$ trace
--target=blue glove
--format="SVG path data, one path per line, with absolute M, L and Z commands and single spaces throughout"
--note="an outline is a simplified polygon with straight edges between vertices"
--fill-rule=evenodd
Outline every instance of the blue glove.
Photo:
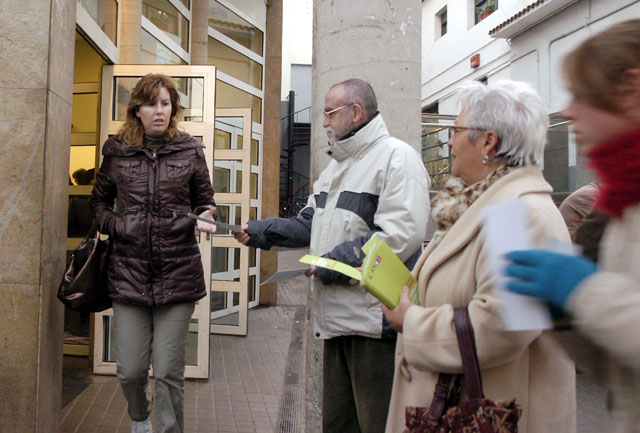
M 578 284 L 586 278 L 597 271 L 597 264 L 583 257 L 566 255 L 543 250 L 511 251 L 506 257 L 514 263 L 506 266 L 506 275 L 516 278 L 507 283 L 508 290 L 517 293 L 537 297 L 547 301 L 552 306 L 563 310 L 566 300 Z

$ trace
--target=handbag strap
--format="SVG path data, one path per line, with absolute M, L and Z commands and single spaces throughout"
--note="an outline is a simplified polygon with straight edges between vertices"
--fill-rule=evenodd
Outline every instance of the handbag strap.
M 468 395 L 471 400 L 484 398 L 481 376 L 477 355 L 473 328 L 469 316 L 468 311 L 466 307 L 456 307 L 454 310 L 454 320 L 459 349 L 461 354 L 463 367 L 464 377 Z

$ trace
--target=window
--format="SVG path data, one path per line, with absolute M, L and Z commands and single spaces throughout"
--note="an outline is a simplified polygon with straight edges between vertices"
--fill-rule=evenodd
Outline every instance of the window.
M 475 19 L 474 23 L 477 24 L 483 20 L 496 10 L 498 9 L 498 0 L 474 0 L 475 14 Z
M 436 14 L 436 29 L 437 33 L 436 37 L 440 37 L 444 36 L 447 32 L 447 7 L 445 6 L 441 11 Z
M 167 0 L 143 0 L 142 7 L 142 14 L 157 27 L 167 36 L 185 51 L 189 52 L 189 21 Z
M 209 0 L 209 12 L 208 25 L 241 45 L 262 56 L 263 52 L 263 32 L 231 10 L 214 0 Z

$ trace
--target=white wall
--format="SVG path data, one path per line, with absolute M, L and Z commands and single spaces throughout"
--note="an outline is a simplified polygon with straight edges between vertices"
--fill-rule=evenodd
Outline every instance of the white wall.
M 457 114 L 454 103 L 448 100 L 458 84 L 464 81 L 487 76 L 489 81 L 509 76 L 510 45 L 504 40 L 491 38 L 488 33 L 493 28 L 536 0 L 499 0 L 499 9 L 478 24 L 474 24 L 473 0 L 426 0 L 422 6 L 423 31 L 422 36 L 422 88 L 421 95 L 423 108 L 439 100 L 440 114 Z M 447 33 L 443 36 L 439 37 L 439 22 L 436 15 L 447 5 L 448 25 Z M 474 69 L 470 67 L 470 57 L 480 53 L 480 67 Z
M 313 1 L 311 0 L 283 0 L 283 26 L 282 49 L 282 100 L 285 100 L 291 88 L 291 69 L 292 65 L 311 65 L 312 59 Z
M 523 33 L 512 38 L 511 42 L 512 60 L 512 79 L 527 81 L 537 87 L 552 113 L 560 111 L 567 105 L 570 97 L 563 82 L 561 68 L 562 60 L 567 53 L 584 39 L 614 23 L 628 19 L 640 17 L 640 0 L 581 0 Z

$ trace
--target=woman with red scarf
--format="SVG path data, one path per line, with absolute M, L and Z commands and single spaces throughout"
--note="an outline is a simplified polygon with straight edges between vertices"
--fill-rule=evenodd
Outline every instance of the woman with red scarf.
M 609 405 L 612 425 L 606 432 L 640 432 L 640 294 L 640 18 L 619 23 L 589 38 L 567 55 L 564 61 L 564 74 L 574 98 L 562 115 L 572 121 L 577 143 L 585 148 L 591 166 L 603 185 L 596 199 L 596 208 L 608 214 L 610 220 L 601 243 L 599 265 L 582 257 L 564 255 L 542 250 L 514 251 L 507 256 L 512 262 L 506 269 L 508 275 L 516 278 L 507 284 L 511 291 L 544 299 L 554 312 L 570 320 L 571 328 L 566 335 L 565 346 L 582 370 L 592 373 L 610 392 Z

